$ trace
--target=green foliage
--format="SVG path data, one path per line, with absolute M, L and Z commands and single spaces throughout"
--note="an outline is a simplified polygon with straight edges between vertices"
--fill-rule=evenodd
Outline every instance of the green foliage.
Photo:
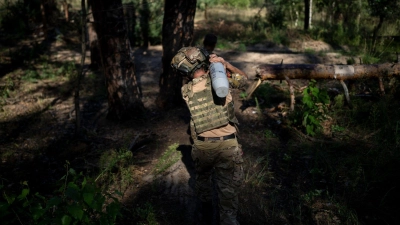
M 329 97 L 325 89 L 319 89 L 316 85 L 316 80 L 311 80 L 308 87 L 303 91 L 303 95 L 302 102 L 303 106 L 302 110 L 303 114 L 302 119 L 302 124 L 305 128 L 308 135 L 314 136 L 318 132 L 321 127 L 320 122 L 324 117 L 326 113 L 327 109 L 326 104 L 329 104 Z
M 227 40 L 220 38 L 222 39 L 219 39 L 216 45 L 216 48 L 223 50 L 231 49 L 235 49 L 236 47 L 237 46 L 233 43 Z
M 101 155 L 99 163 L 102 170 L 95 180 L 96 181 L 100 181 L 106 186 L 110 185 L 117 181 L 120 183 L 121 190 L 127 188 L 133 181 L 131 174 L 132 174 L 132 166 L 133 162 L 132 161 L 133 155 L 131 151 L 126 148 L 122 148 L 122 149 L 107 151 Z
M 258 187 L 263 185 L 265 181 L 271 179 L 271 174 L 269 170 L 268 169 L 270 160 L 268 156 L 269 155 L 263 155 L 265 156 L 258 157 L 251 162 L 252 163 L 247 172 L 244 179 L 245 183 L 246 183 L 253 187 Z M 257 168 L 259 169 L 254 169 Z
M 399 15 L 400 11 L 400 3 L 399 1 L 387 0 L 368 0 L 369 7 L 369 11 L 372 16 L 384 17 L 389 18 L 397 17 Z
M 270 12 L 267 16 L 267 20 L 269 24 L 273 27 L 278 29 L 282 29 L 286 27 L 285 20 L 285 13 L 282 7 L 274 7 L 273 11 Z
M 250 6 L 250 1 L 248 0 L 219 0 L 219 3 L 222 4 L 228 5 L 233 7 L 236 8 L 246 8 Z
M 154 172 L 158 174 L 163 172 L 175 163 L 180 159 L 180 153 L 179 155 L 177 149 L 179 145 L 178 143 L 173 143 L 175 144 L 170 145 L 166 151 L 161 155 L 156 165 L 155 166 L 155 170 Z
M 287 45 L 289 44 L 289 40 L 287 35 L 285 31 L 280 29 L 278 29 L 274 27 L 272 27 L 269 31 L 268 36 L 272 41 L 273 43 L 278 44 Z
M 120 214 L 120 205 L 119 200 L 115 197 L 119 195 L 117 191 L 111 194 L 107 192 L 103 193 L 97 186 L 95 182 L 85 176 L 81 173 L 77 173 L 72 168 L 68 168 L 68 164 L 66 164 L 67 172 L 60 180 L 58 188 L 51 197 L 45 197 L 38 193 L 30 194 L 30 189 L 27 182 L 23 182 L 21 193 L 17 195 L 8 193 L 4 188 L 4 186 L 0 186 L 0 191 L 2 191 L 2 198 L 0 198 L 0 219 L 6 224 L 13 224 L 17 221 L 22 224 L 39 224 L 37 225 L 58 224 L 66 225 L 73 224 L 94 224 L 109 225 L 114 224 L 117 218 Z
M 301 198 L 301 199 L 307 203 L 313 202 L 316 197 L 320 197 L 323 192 L 323 190 L 313 190 L 309 192 L 302 195 Z
M 153 1 L 131 0 L 124 0 L 123 3 L 126 4 L 132 4 L 130 5 L 126 5 L 126 14 L 125 16 L 128 28 L 128 35 L 133 45 L 138 46 L 144 45 L 144 37 L 147 37 L 151 45 L 161 44 L 162 36 L 162 27 L 164 11 L 163 10 L 163 1 Z
M 235 50 L 242 52 L 245 52 L 247 50 L 245 44 L 241 43 L 240 43 Z
M 259 118 L 262 119 L 263 117 L 262 110 L 261 110 L 259 102 L 257 97 L 254 98 L 256 104 L 256 108 Z
M 206 8 L 211 7 L 217 4 L 218 3 L 214 0 L 197 0 L 197 8 L 201 10 L 206 10 Z
M 2 99 L 10 97 L 10 93 L 14 88 L 14 83 L 12 79 L 8 77 L 3 85 L 4 86 L 0 86 L 0 98 Z
M 255 8 L 262 7 L 264 5 L 265 1 L 266 0 L 250 0 L 250 7 L 257 7 Z
M 149 5 L 150 16 L 149 19 L 149 35 L 150 41 L 152 45 L 161 44 L 162 37 L 162 33 L 163 13 L 163 2 L 161 1 L 153 1 L 148 3 Z
M 379 62 L 380 60 L 379 58 L 372 56 L 374 55 L 367 54 L 363 54 L 361 58 L 363 64 L 374 64 Z
M 264 136 L 266 137 L 264 138 L 275 138 L 276 136 L 272 131 L 268 129 L 269 130 L 265 130 Z
M 372 102 L 358 99 L 354 99 L 352 108 L 334 108 L 336 124 L 332 124 L 332 131 L 339 140 L 333 144 L 321 144 L 313 145 L 298 158 L 310 157 L 309 166 L 309 173 L 315 189 L 301 193 L 301 198 L 308 206 L 325 201 L 331 203 L 343 224 L 359 224 L 363 222 L 365 211 L 372 212 L 371 216 L 380 220 L 395 221 L 398 209 L 396 199 L 397 194 L 393 192 L 397 180 L 398 162 L 400 155 L 397 150 L 400 142 L 399 127 L 400 122 L 399 103 L 389 96 Z M 373 205 L 366 204 L 366 209 L 356 212 L 352 205 L 369 203 Z M 307 149 L 306 143 L 296 149 Z M 295 158 L 296 156 L 293 152 L 290 157 Z M 384 216 L 378 212 L 385 212 Z
M 12 41 L 19 38 L 23 37 L 26 32 L 28 28 L 27 25 L 23 19 L 25 17 L 29 15 L 29 12 L 24 6 L 22 1 L 7 1 L 1 5 L 0 17 L 1 23 L 1 27 L 10 35 L 9 40 Z M 22 14 L 27 13 L 28 15 L 24 15 Z
M 154 208 L 150 202 L 146 202 L 144 205 L 135 209 L 135 214 L 144 222 L 139 222 L 140 225 L 157 225 L 159 224 L 156 219 L 156 213 Z
M 31 82 L 35 82 L 39 80 L 48 79 L 54 79 L 57 77 L 66 77 L 72 80 L 76 78 L 77 74 L 76 65 L 72 62 L 66 62 L 62 64 L 58 69 L 54 65 L 50 64 L 46 61 L 44 61 L 40 67 L 31 69 L 25 70 L 25 74 L 22 76 L 22 80 L 28 81 Z
M 69 78 L 70 80 L 74 80 L 77 76 L 78 72 L 76 66 L 74 62 L 64 62 L 55 72 L 57 76 L 65 76 Z
M 266 83 L 261 84 L 254 92 L 254 95 L 257 96 L 258 99 L 262 99 L 269 104 L 269 103 L 273 102 L 273 98 L 277 96 L 279 97 L 277 98 L 284 97 L 285 97 L 285 95 L 281 93 L 276 89 L 271 86 L 271 84 L 266 82 Z
M 253 31 L 259 32 L 263 30 L 267 27 L 267 24 L 261 16 L 257 14 L 258 15 L 256 15 L 252 18 L 250 22 L 251 22 L 251 26 Z

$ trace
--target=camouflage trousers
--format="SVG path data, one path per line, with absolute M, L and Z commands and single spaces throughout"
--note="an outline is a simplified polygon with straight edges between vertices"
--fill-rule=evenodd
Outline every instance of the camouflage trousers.
M 243 181 L 243 162 L 241 145 L 237 143 L 237 139 L 229 139 L 231 140 L 219 141 L 204 141 L 195 140 L 192 149 L 192 158 L 195 164 L 196 178 L 195 190 L 198 197 L 202 202 L 211 202 L 213 196 L 212 175 L 214 172 L 214 175 L 218 197 L 218 205 L 221 225 L 230 224 L 239 225 L 236 219 L 238 208 L 238 191 Z

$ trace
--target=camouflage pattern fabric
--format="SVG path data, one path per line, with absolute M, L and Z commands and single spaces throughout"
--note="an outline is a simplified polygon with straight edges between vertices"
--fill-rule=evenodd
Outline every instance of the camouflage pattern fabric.
M 171 62 L 171 66 L 175 72 L 182 76 L 188 77 L 192 77 L 193 76 L 193 72 L 202 66 L 204 66 L 208 65 L 206 53 L 208 56 L 208 53 L 204 52 L 205 51 L 196 47 L 182 47 L 178 52 L 172 59 Z
M 195 184 L 196 193 L 202 202 L 212 202 L 212 187 L 211 178 L 214 170 L 215 178 L 219 201 L 218 205 L 220 216 L 220 225 L 239 225 L 236 219 L 238 208 L 238 191 L 243 182 L 243 166 L 242 149 L 240 144 L 238 144 L 237 139 L 229 139 L 231 140 L 219 141 L 204 141 L 194 140 L 192 151 L 192 157 L 195 163 L 196 177 L 196 186 Z

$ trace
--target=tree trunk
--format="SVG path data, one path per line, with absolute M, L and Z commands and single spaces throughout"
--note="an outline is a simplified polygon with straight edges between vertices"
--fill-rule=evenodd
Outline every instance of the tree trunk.
M 58 10 L 56 6 L 55 0 L 41 0 L 41 3 L 40 8 L 42 17 L 43 27 L 44 32 L 46 39 L 50 27 L 55 26 L 56 22 L 56 19 L 58 12 L 57 13 Z
M 205 3 L 204 16 L 204 17 L 207 22 L 208 18 L 208 5 L 209 4 Z
M 375 53 L 376 51 L 376 45 L 378 33 L 382 26 L 384 21 L 384 16 L 382 15 L 379 16 L 379 21 L 377 26 L 375 27 L 373 31 L 372 44 L 372 53 Z
M 143 0 L 142 4 L 141 13 L 141 17 L 140 24 L 142 36 L 142 42 L 143 40 L 142 47 L 144 47 L 146 50 L 149 46 L 149 39 L 150 27 L 149 23 L 150 17 L 150 11 L 149 4 L 150 4 L 147 0 Z
M 358 2 L 358 9 L 359 9 L 357 14 L 356 23 L 355 21 L 356 25 L 356 32 L 358 33 L 360 30 L 361 13 L 362 9 L 362 1 L 360 0 Z
M 47 26 L 48 28 L 47 21 L 46 11 L 45 8 L 46 0 L 42 0 L 40 6 L 41 16 L 42 20 L 43 28 L 44 37 L 47 38 Z
M 135 74 L 135 70 L 130 43 L 127 37 L 127 33 L 123 13 L 121 0 L 96 0 L 92 2 L 93 15 L 100 48 L 102 63 L 102 68 L 106 79 L 106 83 L 108 91 L 108 101 L 109 109 L 107 118 L 112 119 L 123 120 L 142 115 L 143 111 L 143 104 L 141 100 L 141 94 Z
M 132 3 L 134 2 L 124 3 L 124 13 L 126 21 L 127 31 L 128 37 L 130 41 L 132 46 L 135 46 L 137 41 L 135 37 L 136 18 L 136 8 L 135 4 Z
M 75 90 L 74 94 L 75 114 L 75 121 L 76 125 L 75 130 L 75 135 L 80 136 L 81 132 L 81 121 L 80 100 L 80 92 L 81 80 L 84 75 L 84 68 L 86 52 L 86 18 L 87 14 L 86 13 L 86 9 L 85 0 L 81 0 L 81 26 L 82 24 L 81 49 L 82 56 L 81 59 L 81 67 L 79 72 L 76 78 Z
M 309 28 L 312 28 L 312 0 L 310 0 L 309 3 Z
M 69 5 L 67 1 L 65 0 L 63 1 L 62 2 L 63 9 L 64 13 L 65 19 L 68 23 L 69 19 Z
M 165 0 L 164 10 L 165 10 L 163 22 L 162 35 L 163 38 L 162 43 L 163 49 L 162 64 L 163 70 L 159 81 L 160 91 L 156 101 L 157 106 L 164 109 L 168 109 L 183 103 L 181 96 L 180 89 L 182 85 L 182 78 L 173 73 L 170 65 L 172 58 L 181 47 L 191 46 L 193 40 L 194 26 L 194 19 L 196 7 L 196 0 Z
M 384 63 L 386 64 L 360 65 L 334 65 L 312 64 L 287 64 L 261 65 L 256 68 L 256 76 L 263 80 L 285 80 L 286 77 L 292 79 L 329 79 L 348 80 L 364 78 L 372 78 L 400 76 L 400 64 Z
M 310 23 L 310 0 L 304 0 L 304 4 L 305 6 L 304 11 L 305 9 L 304 14 L 304 30 L 308 30 L 310 26 L 309 21 Z
M 96 70 L 102 65 L 101 61 L 101 57 L 99 47 L 98 39 L 94 24 L 93 12 L 92 7 L 92 1 L 94 0 L 87 0 L 88 5 L 87 8 L 88 13 L 87 18 L 87 30 L 88 46 L 90 51 L 90 55 L 91 63 L 90 65 L 91 69 Z

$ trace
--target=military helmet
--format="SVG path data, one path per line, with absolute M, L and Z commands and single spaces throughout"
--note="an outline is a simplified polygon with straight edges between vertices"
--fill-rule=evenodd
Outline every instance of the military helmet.
M 209 54 L 204 50 L 200 48 L 196 47 L 182 47 L 178 52 L 173 58 L 171 62 L 171 65 L 175 72 L 176 72 L 182 75 L 182 76 L 186 76 L 191 78 L 193 77 L 193 73 L 198 69 L 203 66 L 208 66 L 209 63 L 208 58 Z

